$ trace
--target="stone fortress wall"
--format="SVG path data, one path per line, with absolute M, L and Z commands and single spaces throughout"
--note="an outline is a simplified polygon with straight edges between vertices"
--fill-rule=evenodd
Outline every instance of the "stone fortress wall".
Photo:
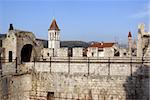
M 50 28 L 49 33 L 50 40 L 49 38 L 50 43 L 53 43 L 52 48 L 43 48 L 39 42 L 35 38 L 32 32 L 30 32 L 11 30 L 9 31 L 4 43 L 5 44 L 9 44 L 9 48 L 5 45 L 5 58 L 10 60 L 9 51 L 12 51 L 13 55 L 12 56 L 13 60 L 9 61 L 5 61 L 0 60 L 0 69 L 1 73 L 0 84 L 0 100 L 149 100 L 149 84 L 150 58 L 150 54 L 149 38 L 149 33 L 143 32 L 143 25 L 139 26 L 137 56 L 128 56 L 116 57 L 112 55 L 108 56 L 113 53 L 109 52 L 111 51 L 115 52 L 111 48 L 107 50 L 108 52 L 105 57 L 101 57 L 95 56 L 99 53 L 96 52 L 92 58 L 91 56 L 85 57 L 83 55 L 83 48 L 73 48 L 72 51 L 69 51 L 69 48 L 59 48 L 58 44 L 60 44 L 58 38 L 59 33 L 59 29 L 55 20 Z M 69 53 L 72 52 L 72 57 L 68 56 Z M 7 41 L 13 41 L 12 45 Z M 55 31 L 50 29 L 58 30 L 55 34 Z
M 2 93 L 2 100 L 5 100 L 4 98 L 8 98 L 6 100 L 19 100 L 22 98 L 21 100 L 48 100 L 47 97 L 48 93 L 54 94 L 53 97 L 56 100 L 66 100 L 67 98 L 70 100 L 74 99 L 87 100 L 129 100 L 129 98 L 133 100 L 139 100 L 136 98 L 140 98 L 140 100 L 148 100 L 148 93 L 147 93 L 149 86 L 149 69 L 150 63 L 149 58 L 144 58 L 144 62 L 140 57 L 139 59 L 135 58 L 98 58 L 89 58 L 89 59 L 81 57 L 82 58 L 69 58 L 67 57 L 63 58 L 53 57 L 48 61 L 30 62 L 22 64 L 23 65 L 18 66 L 18 73 L 15 72 L 15 68 L 10 69 L 11 74 L 7 78 L 3 77 L 1 81 L 1 86 L 6 85 L 3 80 L 7 80 L 7 86 L 3 86 L 9 88 L 8 94 Z M 130 81 L 134 81 L 131 85 Z M 3 68 L 7 67 L 5 64 Z M 3 74 L 5 77 L 5 70 Z M 7 97 L 4 96 L 7 95 Z

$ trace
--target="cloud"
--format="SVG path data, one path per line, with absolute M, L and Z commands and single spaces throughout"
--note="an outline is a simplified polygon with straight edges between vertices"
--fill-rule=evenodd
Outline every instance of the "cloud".
M 149 16 L 150 16 L 150 12 L 148 11 L 141 11 L 143 12 L 139 12 L 134 14 L 129 17 L 133 18 L 143 18 Z
M 134 13 L 128 17 L 132 18 L 137 18 L 137 19 L 146 17 L 150 17 L 150 2 L 146 5 L 145 5 L 143 9 L 138 12 Z

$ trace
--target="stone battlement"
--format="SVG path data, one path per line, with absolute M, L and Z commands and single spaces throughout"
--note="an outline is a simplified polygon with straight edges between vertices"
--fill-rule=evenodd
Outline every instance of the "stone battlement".
M 15 62 L 9 63 L 3 63 L 2 66 L 2 75 L 12 74 L 18 72 L 18 73 L 27 72 L 33 70 L 37 72 L 41 72 L 60 73 L 76 74 L 78 73 L 85 74 L 89 74 L 108 75 L 122 75 L 129 76 L 134 72 L 135 72 L 137 68 L 144 64 L 145 65 L 150 65 L 150 58 L 148 57 L 143 58 L 131 57 L 118 57 L 120 58 L 114 57 L 107 57 L 103 58 L 89 57 L 90 58 L 84 57 L 62 57 L 49 57 L 49 59 L 42 61 L 44 60 L 40 60 L 31 62 L 27 62 L 16 66 L 16 64 Z

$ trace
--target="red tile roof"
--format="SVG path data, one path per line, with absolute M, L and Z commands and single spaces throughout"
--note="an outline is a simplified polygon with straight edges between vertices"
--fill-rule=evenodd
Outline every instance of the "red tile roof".
M 55 19 L 54 18 L 50 26 L 49 30 L 58 30 L 59 31 L 60 30 L 57 24 Z
M 129 32 L 128 35 L 128 37 L 132 37 L 131 32 Z
M 95 47 L 102 48 L 111 47 L 116 43 L 93 43 L 88 47 Z

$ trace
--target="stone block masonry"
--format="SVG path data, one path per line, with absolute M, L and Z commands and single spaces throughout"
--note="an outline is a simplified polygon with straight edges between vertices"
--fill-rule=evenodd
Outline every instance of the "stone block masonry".
M 47 61 L 30 62 L 22 64 L 18 67 L 18 73 L 15 73 L 8 78 L 8 76 L 3 77 L 3 79 L 7 78 L 12 80 L 7 83 L 9 90 L 8 88 L 9 93 L 5 95 L 7 95 L 7 100 L 49 100 L 49 98 L 57 100 L 72 100 L 76 99 L 81 100 L 149 100 L 149 80 L 150 62 L 149 58 L 145 58 L 142 61 L 141 58 L 113 58 L 86 58 L 82 57 L 78 59 L 74 57 L 73 58 L 63 57 L 64 58 L 56 57 L 52 57 L 51 60 Z M 0 90 L 1 98 L 4 98 L 5 91 L 3 87 L 7 87 L 3 85 L 7 81 L 1 80 L 1 86 Z M 4 100 L 6 99 L 1 99 Z

